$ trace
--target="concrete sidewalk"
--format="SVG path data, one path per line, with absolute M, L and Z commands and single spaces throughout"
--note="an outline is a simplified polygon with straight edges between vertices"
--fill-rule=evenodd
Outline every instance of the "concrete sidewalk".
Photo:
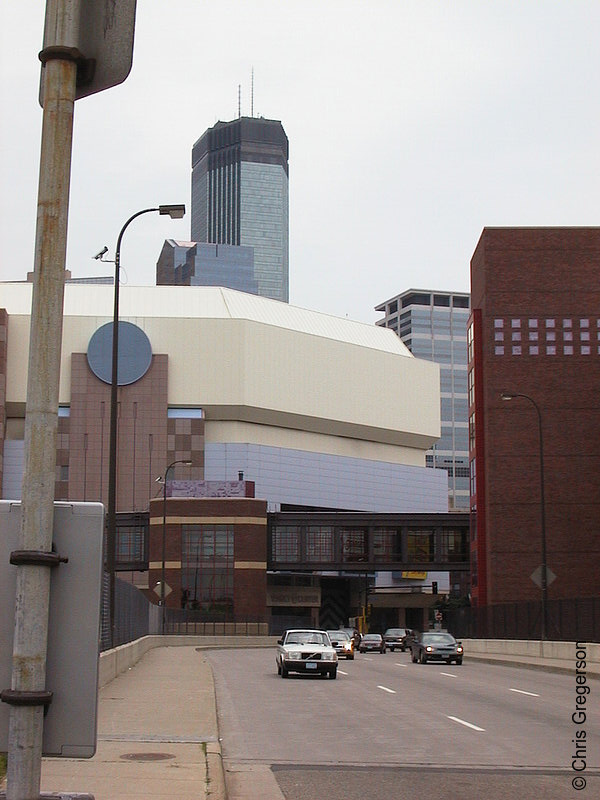
M 193 646 L 179 647 L 157 647 L 146 653 L 140 661 L 100 690 L 98 712 L 98 741 L 96 755 L 91 759 L 42 759 L 42 792 L 69 792 L 90 793 L 97 800 L 205 800 L 222 800 L 226 797 L 218 736 L 214 684 L 211 668 L 202 651 Z

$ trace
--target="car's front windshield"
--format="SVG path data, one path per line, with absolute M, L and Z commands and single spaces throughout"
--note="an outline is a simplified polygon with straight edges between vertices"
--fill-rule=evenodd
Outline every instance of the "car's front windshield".
M 348 641 L 350 637 L 346 632 L 342 631 L 328 631 L 327 633 L 332 641 L 336 640 L 337 641 Z
M 285 645 L 294 644 L 306 644 L 327 645 L 331 644 L 326 634 L 316 631 L 295 631 L 288 634 L 285 640 Z
M 452 636 L 448 634 L 427 634 L 423 636 L 423 640 L 429 643 L 446 644 L 453 644 L 454 640 Z

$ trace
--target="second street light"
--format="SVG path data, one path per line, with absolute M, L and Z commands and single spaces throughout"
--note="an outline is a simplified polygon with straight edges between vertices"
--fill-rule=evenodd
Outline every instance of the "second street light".
M 545 506 L 544 483 L 544 466 L 543 443 L 541 411 L 537 403 L 529 396 L 523 393 L 509 392 L 506 391 L 501 393 L 501 400 L 510 401 L 516 398 L 521 398 L 525 399 L 531 403 L 536 411 L 538 422 L 539 451 L 540 495 L 541 519 L 541 556 L 542 560 L 540 581 L 541 593 L 541 640 L 544 641 L 547 636 L 547 596 L 548 580 L 546 538 Z
M 107 569 L 109 574 L 110 592 L 109 605 L 111 647 L 115 646 L 114 636 L 115 616 L 115 597 L 116 525 L 116 486 L 117 464 L 117 399 L 118 377 L 119 290 L 120 254 L 122 239 L 126 229 L 133 220 L 146 213 L 157 212 L 161 215 L 167 215 L 174 219 L 181 219 L 185 214 L 185 205 L 181 204 L 161 206 L 144 209 L 132 215 L 124 224 L 118 236 L 115 253 L 114 302 L 112 334 L 112 359 L 111 382 L 110 415 L 108 504 L 107 513 Z M 99 253 L 98 258 L 102 257 L 103 253 Z
M 161 580 L 161 589 L 160 593 L 161 603 L 161 633 L 165 634 L 166 612 L 165 604 L 166 600 L 166 594 L 165 590 L 166 586 L 165 578 L 166 558 L 166 517 L 167 495 L 167 481 L 170 470 L 177 465 L 188 466 L 192 466 L 191 460 L 177 460 L 170 463 L 165 470 L 163 481 L 163 515 L 162 538 L 162 557 Z

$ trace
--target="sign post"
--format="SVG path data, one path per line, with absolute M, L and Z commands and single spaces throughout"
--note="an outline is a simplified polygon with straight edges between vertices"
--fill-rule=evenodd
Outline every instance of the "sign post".
M 43 714 L 53 695 L 45 689 L 51 568 L 62 568 L 52 548 L 59 384 L 74 103 L 76 99 L 124 81 L 131 65 L 136 0 L 109 3 L 104 0 L 47 0 L 43 43 L 40 99 L 43 111 L 28 374 L 25 429 L 25 466 L 22 490 L 22 517 L 17 566 L 12 671 L 10 699 L 7 800 L 27 800 L 40 796 Z M 119 41 L 118 52 L 129 50 L 128 58 L 117 58 L 108 44 Z M 84 52 L 93 42 L 98 45 L 93 54 Z M 116 71 L 109 64 L 114 57 L 118 64 Z M 128 19 L 127 34 L 122 20 Z

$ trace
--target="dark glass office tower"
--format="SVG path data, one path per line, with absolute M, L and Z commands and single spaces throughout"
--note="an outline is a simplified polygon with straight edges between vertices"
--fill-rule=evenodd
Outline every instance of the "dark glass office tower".
M 219 122 L 203 134 L 192 148 L 191 241 L 247 246 L 254 248 L 254 275 L 258 285 L 258 294 L 287 302 L 289 298 L 288 140 L 280 121 L 258 118 L 242 117 L 230 122 Z

